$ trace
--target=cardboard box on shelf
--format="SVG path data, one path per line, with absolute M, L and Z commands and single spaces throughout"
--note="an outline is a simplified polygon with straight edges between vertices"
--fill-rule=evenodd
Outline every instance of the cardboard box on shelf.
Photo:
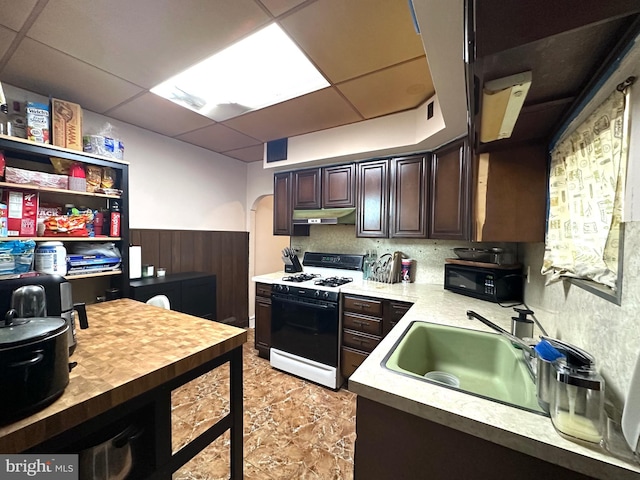
M 82 126 L 82 110 L 80 105 L 70 102 L 53 98 L 51 100 L 52 124 L 52 136 L 54 145 L 80 151 L 83 151 Z
M 39 143 L 49 143 L 50 139 L 49 131 L 50 115 L 49 106 L 45 104 L 34 102 L 26 102 L 27 139 Z
M 8 236 L 13 237 L 36 236 L 37 230 L 36 231 L 37 221 L 39 196 L 37 192 L 24 192 L 15 190 L 5 189 L 2 196 L 3 203 L 7 205 L 7 217 Z

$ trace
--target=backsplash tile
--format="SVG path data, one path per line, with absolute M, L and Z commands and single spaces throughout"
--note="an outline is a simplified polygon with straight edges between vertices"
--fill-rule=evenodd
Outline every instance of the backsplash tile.
M 291 237 L 291 246 L 300 250 L 300 258 L 305 251 L 328 253 L 340 253 L 365 254 L 367 250 L 376 249 L 379 258 L 382 254 L 398 251 L 415 260 L 415 282 L 423 284 L 443 284 L 445 258 L 456 258 L 452 249 L 458 247 L 468 247 L 483 248 L 498 247 L 509 248 L 516 253 L 517 244 L 501 243 L 494 243 L 490 244 L 445 240 L 411 239 L 388 239 L 356 238 L 354 225 L 311 225 L 309 237 Z

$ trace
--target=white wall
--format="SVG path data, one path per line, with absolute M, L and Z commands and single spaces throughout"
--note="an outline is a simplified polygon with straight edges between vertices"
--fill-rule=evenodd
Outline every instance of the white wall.
M 107 123 L 111 123 L 125 146 L 125 160 L 130 163 L 129 176 L 129 199 L 130 213 L 129 224 L 131 228 L 144 228 L 237 231 L 247 231 L 247 165 L 243 162 L 146 130 L 89 111 L 83 110 L 83 133 L 96 133 Z M 4 85 L 6 97 L 14 99 L 47 102 L 47 98 L 9 85 Z

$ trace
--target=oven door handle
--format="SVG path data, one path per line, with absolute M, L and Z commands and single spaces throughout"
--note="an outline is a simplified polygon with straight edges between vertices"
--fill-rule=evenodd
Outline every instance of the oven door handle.
M 310 303 L 302 301 L 280 297 L 273 296 L 272 301 L 280 302 L 289 304 L 302 306 L 310 308 L 326 310 L 333 309 L 337 309 L 337 304 L 326 304 Z

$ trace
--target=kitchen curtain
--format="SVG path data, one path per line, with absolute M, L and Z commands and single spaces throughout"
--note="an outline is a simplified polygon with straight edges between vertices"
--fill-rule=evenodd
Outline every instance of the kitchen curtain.
M 544 260 L 541 274 L 547 275 L 547 285 L 564 277 L 589 279 L 616 290 L 618 275 L 618 259 L 620 251 L 621 225 L 628 146 L 630 86 L 615 90 L 588 118 L 552 150 L 549 180 L 549 206 Z

